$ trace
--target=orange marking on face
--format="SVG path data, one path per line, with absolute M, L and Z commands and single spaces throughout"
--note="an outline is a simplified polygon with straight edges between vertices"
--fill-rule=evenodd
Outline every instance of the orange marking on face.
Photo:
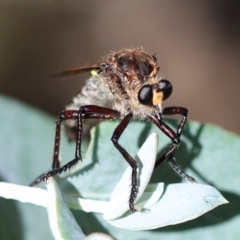
M 152 104 L 154 105 L 158 105 L 162 103 L 164 96 L 162 91 L 158 92 L 154 91 L 153 94 Z

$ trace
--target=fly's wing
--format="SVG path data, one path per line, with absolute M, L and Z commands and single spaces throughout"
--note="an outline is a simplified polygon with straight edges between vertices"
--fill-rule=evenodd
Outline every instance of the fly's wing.
M 54 77 L 66 77 L 74 75 L 81 73 L 88 72 L 92 70 L 101 70 L 100 64 L 93 64 L 89 65 L 86 65 L 70 69 L 57 73 L 52 74 L 49 76 Z

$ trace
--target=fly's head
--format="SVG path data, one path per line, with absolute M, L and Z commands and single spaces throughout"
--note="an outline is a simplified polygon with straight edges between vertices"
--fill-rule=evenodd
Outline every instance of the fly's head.
M 110 88 L 113 94 L 119 94 L 121 98 L 130 99 L 135 98 L 137 102 L 143 105 L 152 107 L 161 104 L 163 100 L 167 99 L 172 93 L 172 87 L 171 83 L 167 80 L 161 79 L 157 76 L 159 71 L 159 67 L 155 55 L 152 56 L 146 52 L 141 49 L 125 49 L 118 52 L 111 54 L 107 57 L 106 62 L 101 64 L 101 70 L 103 74 L 110 78 Z

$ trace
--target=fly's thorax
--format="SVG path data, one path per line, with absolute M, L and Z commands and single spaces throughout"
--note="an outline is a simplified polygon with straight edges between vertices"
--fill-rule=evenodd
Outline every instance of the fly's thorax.
M 109 67 L 107 70 L 111 72 L 120 76 L 120 77 L 125 76 L 126 76 L 129 82 L 133 81 L 136 79 L 140 79 L 138 80 L 144 81 L 149 78 L 154 77 L 158 74 L 159 70 L 157 63 L 156 57 L 151 55 L 142 49 L 125 49 L 118 52 L 110 54 L 107 58 L 107 62 Z
M 135 89 L 139 86 L 147 82 L 149 78 L 155 78 L 159 70 L 155 56 L 152 56 L 143 50 L 141 49 L 125 49 L 111 54 L 106 57 L 106 62 L 101 65 L 101 70 L 103 75 L 107 77 L 109 81 L 109 88 L 113 95 L 118 95 L 120 98 L 125 99 L 131 98 L 128 89 Z

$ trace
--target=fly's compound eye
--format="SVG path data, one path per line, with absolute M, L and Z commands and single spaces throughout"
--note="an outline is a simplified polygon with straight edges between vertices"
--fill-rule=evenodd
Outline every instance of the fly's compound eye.
M 144 85 L 141 89 L 138 94 L 138 99 L 141 104 L 150 106 L 152 105 L 153 93 L 153 89 L 152 85 Z
M 172 89 L 172 84 L 167 80 L 165 79 L 163 79 L 159 81 L 158 86 L 158 90 L 156 91 L 162 91 L 163 93 L 163 99 L 161 100 L 166 100 L 171 95 L 172 91 L 173 87 Z
M 144 85 L 141 89 L 138 94 L 138 99 L 141 104 L 149 106 L 155 106 L 161 104 L 163 100 L 167 99 L 171 94 L 172 92 L 172 87 L 171 83 L 167 80 L 163 79 L 164 80 L 160 80 L 157 84 L 149 85 Z

